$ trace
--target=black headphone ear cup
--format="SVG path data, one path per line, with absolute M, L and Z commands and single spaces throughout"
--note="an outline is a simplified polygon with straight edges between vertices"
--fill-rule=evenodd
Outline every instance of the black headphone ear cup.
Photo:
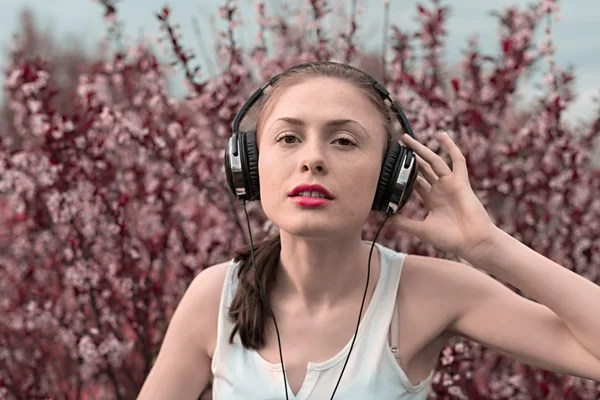
M 241 153 L 243 158 L 244 169 L 244 181 L 246 186 L 247 196 L 249 201 L 260 200 L 260 188 L 258 170 L 258 149 L 256 141 L 256 131 L 241 132 L 242 140 L 242 149 Z
M 387 151 L 383 161 L 372 207 L 372 210 L 377 211 L 387 211 L 387 207 L 392 195 L 399 170 L 402 150 L 402 146 L 397 141 L 392 141 Z

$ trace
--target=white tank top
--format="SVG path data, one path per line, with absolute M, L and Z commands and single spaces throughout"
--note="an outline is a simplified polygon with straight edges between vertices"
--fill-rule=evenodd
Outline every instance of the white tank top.
M 341 400 L 363 400 L 367 399 L 390 400 L 426 400 L 433 373 L 417 385 L 412 385 L 397 360 L 398 336 L 397 307 L 396 296 L 405 255 L 376 243 L 380 256 L 380 274 L 371 300 L 360 324 L 355 343 L 334 398 Z M 218 336 L 211 366 L 213 377 L 213 400 L 285 400 L 285 391 L 281 363 L 273 364 L 264 359 L 257 351 L 243 348 L 238 334 L 234 338 L 234 342 L 230 345 L 229 338 L 233 325 L 227 318 L 228 307 L 233 299 L 237 283 L 237 263 L 231 261 L 222 292 L 218 318 Z M 303 383 L 295 397 L 288 384 L 288 399 L 303 400 L 319 400 L 330 399 L 342 369 L 352 342 L 352 337 L 345 347 L 334 357 L 322 363 L 308 363 L 306 375 Z M 391 346 L 387 341 L 391 337 Z

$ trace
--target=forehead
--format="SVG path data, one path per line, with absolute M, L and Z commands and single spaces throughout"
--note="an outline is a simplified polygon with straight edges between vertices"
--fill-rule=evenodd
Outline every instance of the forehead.
M 298 118 L 309 124 L 313 123 L 317 124 L 324 123 L 330 120 L 352 118 L 370 130 L 383 129 L 377 109 L 365 92 L 351 83 L 338 79 L 332 78 L 318 77 L 308 79 L 290 86 L 281 88 L 274 101 L 264 118 L 264 127 L 268 129 L 271 122 L 282 117 Z

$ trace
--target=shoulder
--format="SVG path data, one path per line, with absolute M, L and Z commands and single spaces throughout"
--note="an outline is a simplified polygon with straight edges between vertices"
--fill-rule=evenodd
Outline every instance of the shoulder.
M 197 296 L 202 297 L 213 297 L 216 295 L 220 297 L 225 279 L 232 262 L 232 260 L 228 260 L 223 262 L 206 267 L 194 277 L 188 289 Z
M 481 297 L 477 293 L 478 281 L 492 279 L 471 266 L 457 262 L 433 257 L 405 254 L 403 260 L 397 295 L 398 317 L 399 350 L 402 367 L 409 376 L 424 379 L 437 362 L 439 354 L 450 338 L 459 335 L 453 328 L 454 324 L 470 303 Z
M 231 260 L 223 262 L 204 268 L 191 282 L 180 304 L 186 312 L 190 322 L 198 324 L 194 330 L 202 342 L 202 346 L 211 357 L 213 352 L 216 341 L 219 309 L 224 283 L 229 269 L 231 265 Z
M 422 302 L 424 306 L 431 306 L 438 310 L 440 321 L 445 329 L 452 325 L 459 316 L 469 305 L 489 294 L 490 287 L 499 283 L 486 273 L 472 266 L 459 262 L 433 257 L 414 255 L 407 255 L 404 264 L 399 290 L 399 296 L 412 299 L 417 302 Z
M 229 262 L 209 266 L 203 270 L 192 280 L 172 315 L 158 354 L 150 372 L 144 383 L 138 398 L 196 398 L 209 381 L 212 354 L 210 350 L 214 345 L 216 338 L 220 294 L 227 271 Z
M 187 291 L 186 296 L 189 296 L 197 306 L 202 306 L 202 308 L 211 308 L 216 313 L 219 305 L 223 288 L 228 271 L 231 265 L 231 259 L 205 268 L 193 279 Z

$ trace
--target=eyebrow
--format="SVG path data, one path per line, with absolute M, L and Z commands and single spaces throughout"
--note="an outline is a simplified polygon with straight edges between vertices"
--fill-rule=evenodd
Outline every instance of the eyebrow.
M 349 123 L 353 123 L 358 125 L 366 134 L 367 131 L 361 124 L 354 120 L 350 119 L 334 119 L 336 120 L 331 120 L 326 123 L 326 126 L 331 127 L 338 127 Z M 305 126 L 306 124 L 304 121 L 298 118 L 290 117 L 280 117 L 275 122 L 283 121 L 288 123 L 292 125 L 301 126 Z

